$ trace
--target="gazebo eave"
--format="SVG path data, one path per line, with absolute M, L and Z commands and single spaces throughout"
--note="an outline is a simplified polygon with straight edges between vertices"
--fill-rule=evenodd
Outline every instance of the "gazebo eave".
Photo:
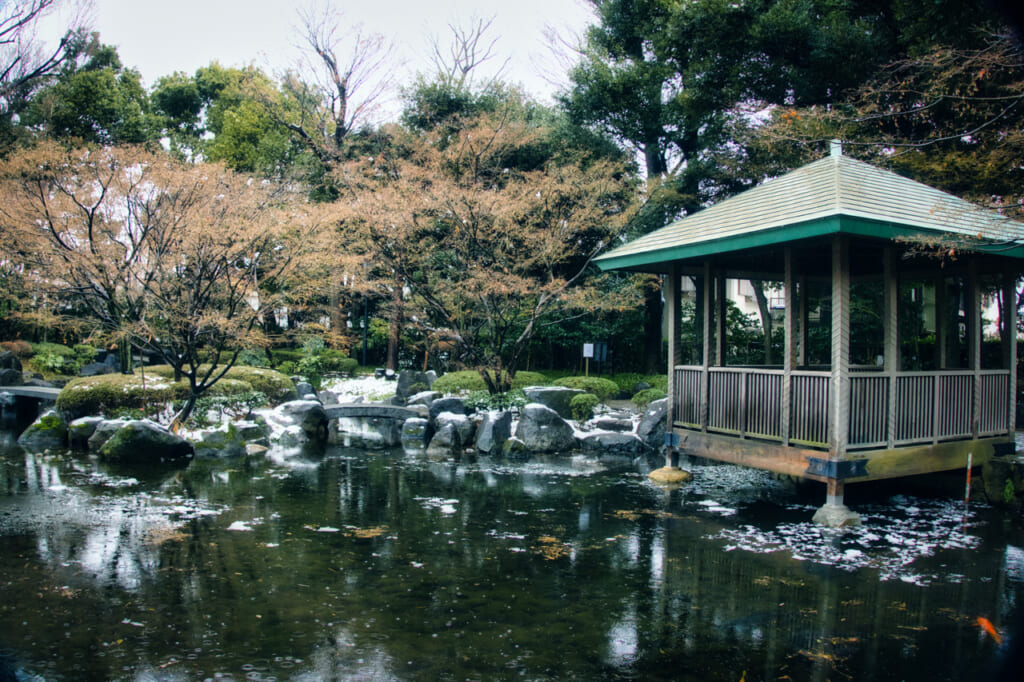
M 772 228 L 690 243 L 670 244 L 663 247 L 617 255 L 613 253 L 597 259 L 596 263 L 602 271 L 619 270 L 667 274 L 671 264 L 698 260 L 711 256 L 720 256 L 734 252 L 779 245 L 838 234 L 907 242 L 939 238 L 951 239 L 964 250 L 992 254 L 1007 258 L 1024 259 L 1024 243 L 1018 242 L 999 243 L 983 240 L 965 240 L 962 236 L 919 226 L 880 221 L 853 215 L 836 214 Z

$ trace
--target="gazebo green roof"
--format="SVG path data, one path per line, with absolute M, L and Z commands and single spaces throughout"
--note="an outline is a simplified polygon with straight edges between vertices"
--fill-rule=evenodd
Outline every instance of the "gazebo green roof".
M 1024 259 L 1024 224 L 926 185 L 841 154 L 835 143 L 832 154 L 657 230 L 599 256 L 596 261 L 602 270 L 623 269 L 651 272 L 664 272 L 669 262 L 692 259 L 841 233 L 885 239 L 936 237 L 952 240 L 971 250 Z

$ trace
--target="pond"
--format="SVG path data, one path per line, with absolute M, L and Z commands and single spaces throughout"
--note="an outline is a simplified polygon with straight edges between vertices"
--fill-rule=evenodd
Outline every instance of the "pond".
M 642 474 L 575 456 L 515 462 L 486 459 L 435 461 L 423 456 L 329 449 L 322 456 L 195 461 L 185 470 L 142 472 L 115 471 L 83 455 L 26 454 L 7 430 L 0 449 L 0 678 L 55 680 L 347 679 L 368 680 L 594 679 L 695 680 L 988 680 L 1008 663 L 1021 632 L 1014 625 L 1024 574 L 1024 536 L 1000 511 L 965 505 L 951 496 L 882 492 L 857 504 L 866 524 L 854 531 L 828 531 L 809 522 L 818 496 L 801 497 L 764 473 L 727 466 L 694 466 L 695 481 L 675 491 L 653 486 Z M 995 637 L 977 619 L 991 621 Z

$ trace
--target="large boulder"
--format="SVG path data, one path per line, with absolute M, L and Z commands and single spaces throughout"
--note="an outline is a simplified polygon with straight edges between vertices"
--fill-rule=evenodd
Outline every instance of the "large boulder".
M 633 431 L 634 425 L 631 419 L 607 415 L 596 418 L 591 422 L 594 428 L 603 431 L 611 431 L 621 433 L 629 433 Z
M 401 430 L 401 441 L 404 448 L 417 449 L 425 448 L 431 436 L 428 419 L 424 417 L 410 417 L 403 422 Z
M 435 391 L 423 391 L 408 397 L 405 401 L 406 406 L 422 405 L 428 407 L 436 400 L 442 398 L 442 393 Z
M 646 453 L 648 447 L 642 440 L 632 433 L 610 432 L 593 432 L 580 439 L 580 449 L 587 454 L 602 456 L 615 456 L 633 458 Z
M 294 400 L 279 405 L 271 413 L 269 418 L 284 427 L 293 426 L 298 426 L 306 437 L 310 440 L 326 440 L 328 430 L 328 418 L 323 406 L 318 400 Z
M 215 429 L 207 429 L 199 432 L 198 437 L 194 443 L 197 457 L 218 457 L 222 458 L 240 456 L 246 454 L 248 444 L 253 443 L 265 445 L 267 441 L 268 430 L 265 424 L 254 421 L 228 422 Z
M 14 370 L 20 373 L 23 371 L 22 365 L 16 354 L 8 350 L 2 350 L 0 353 L 0 369 L 9 369 Z
M 295 385 L 299 400 L 319 400 L 316 395 L 316 390 L 310 382 L 306 381 L 298 381 Z
M 107 440 L 99 450 L 100 458 L 108 462 L 121 464 L 144 465 L 163 463 L 181 463 L 193 457 L 194 448 L 191 443 L 154 422 L 147 420 L 136 420 L 127 422 Z
M 103 445 L 119 430 L 127 423 L 127 420 L 119 419 L 108 420 L 104 419 L 95 425 L 92 434 L 87 438 L 88 449 L 93 452 L 98 452 Z
M 561 417 L 567 420 L 572 419 L 571 401 L 576 396 L 586 392 L 581 390 L 557 386 L 536 386 L 524 388 L 524 393 L 529 401 L 543 405 L 554 411 Z
M 68 429 L 67 424 L 58 414 L 55 410 L 48 410 L 27 428 L 18 438 L 18 443 L 27 450 L 34 451 L 40 451 L 48 449 L 63 449 L 67 447 Z
M 395 395 L 395 396 L 403 401 L 415 394 L 427 390 L 431 387 L 437 376 L 432 372 L 422 372 L 410 370 L 404 370 L 398 374 Z
M 429 418 L 433 423 L 441 413 L 446 413 L 465 415 L 467 411 L 464 401 L 460 398 L 449 397 L 437 399 L 431 402 L 429 406 Z
M 439 456 L 444 456 L 458 454 L 462 452 L 463 448 L 461 444 L 462 436 L 459 432 L 457 425 L 451 421 L 446 421 L 440 427 L 436 429 L 431 439 L 426 451 L 428 455 Z
M 23 384 L 23 373 L 19 370 L 8 368 L 0 369 L 0 386 L 18 386 Z
M 511 436 L 512 416 L 509 411 L 489 411 L 484 414 L 481 422 L 477 429 L 475 445 L 476 449 L 487 454 L 495 454 L 501 451 L 505 443 Z
M 650 448 L 659 452 L 664 445 L 667 425 L 668 399 L 664 398 L 650 403 L 644 413 L 637 428 L 637 436 Z
M 402 431 L 405 420 L 386 416 L 363 416 L 361 417 L 340 417 L 333 421 L 334 426 L 329 435 L 329 443 L 349 447 L 358 447 L 370 449 L 383 449 L 395 447 L 402 443 Z
M 440 414 L 434 419 L 433 424 L 436 431 L 440 431 L 450 425 L 454 428 L 455 434 L 455 438 L 454 443 L 457 447 L 462 448 L 472 444 L 476 431 L 476 427 L 475 423 L 471 421 L 467 415 L 445 412 Z
M 117 370 L 109 364 L 99 362 L 95 362 L 84 365 L 77 374 L 82 377 L 89 377 L 116 373 Z
M 554 410 L 538 403 L 529 403 L 522 409 L 515 434 L 516 438 L 523 443 L 529 452 L 562 452 L 575 450 L 577 443 L 572 426 Z
M 88 441 L 95 434 L 97 427 L 105 421 L 102 417 L 94 416 L 87 416 L 73 420 L 68 426 L 68 437 L 69 445 L 73 448 L 85 449 L 88 448 Z

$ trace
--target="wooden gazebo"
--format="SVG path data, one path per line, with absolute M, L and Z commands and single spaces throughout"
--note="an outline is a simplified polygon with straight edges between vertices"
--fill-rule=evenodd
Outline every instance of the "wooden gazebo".
M 599 256 L 600 268 L 663 273 L 669 359 L 669 448 L 679 444 L 692 455 L 759 468 L 827 483 L 827 500 L 817 519 L 835 525 L 857 519 L 843 505 L 844 484 L 961 468 L 1013 450 L 1016 383 L 1016 284 L 1024 251 L 1024 225 L 940 191 L 843 155 L 837 142 L 830 155 Z M 760 292 L 761 308 L 780 318 L 773 334 L 762 331 L 763 346 L 758 363 L 731 348 L 727 319 L 732 280 L 746 280 Z

